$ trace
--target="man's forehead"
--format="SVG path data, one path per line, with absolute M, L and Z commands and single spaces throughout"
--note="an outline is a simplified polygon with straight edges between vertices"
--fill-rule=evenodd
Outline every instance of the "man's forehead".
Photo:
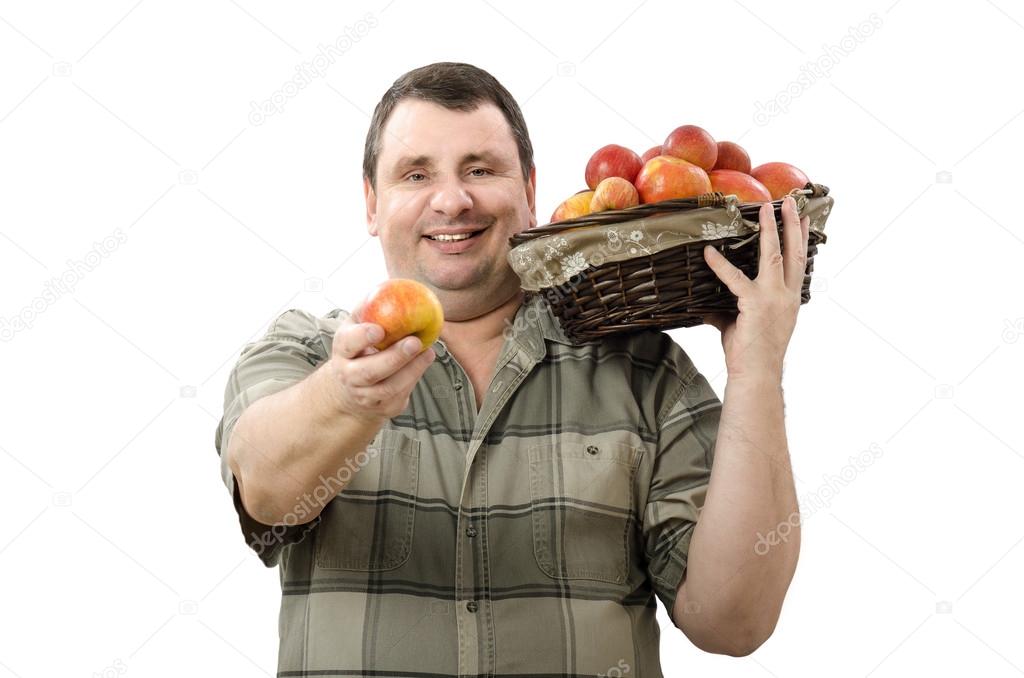
M 454 156 L 461 162 L 514 162 L 518 151 L 511 133 L 511 129 L 500 110 L 492 102 L 484 102 L 471 111 L 452 110 L 435 103 L 414 99 L 407 99 L 398 104 L 387 122 L 381 141 L 381 160 L 391 166 L 434 164 Z
M 458 164 L 464 164 L 477 162 L 488 163 L 500 163 L 509 161 L 507 153 L 499 152 L 492 149 L 481 149 L 473 151 L 468 151 L 457 158 Z M 415 155 L 410 154 L 403 155 L 395 160 L 393 166 L 398 167 L 437 165 L 440 159 L 429 154 L 420 153 Z

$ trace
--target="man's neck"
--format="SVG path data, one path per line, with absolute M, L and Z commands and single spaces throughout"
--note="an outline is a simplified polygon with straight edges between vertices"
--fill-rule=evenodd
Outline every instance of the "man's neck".
M 503 343 L 506 328 L 513 320 L 523 301 L 523 294 L 520 290 L 501 305 L 477 317 L 459 321 L 446 320 L 442 330 L 441 337 L 448 349 L 461 363 L 463 355 L 473 362 L 473 356 L 480 354 L 485 355 L 500 348 Z

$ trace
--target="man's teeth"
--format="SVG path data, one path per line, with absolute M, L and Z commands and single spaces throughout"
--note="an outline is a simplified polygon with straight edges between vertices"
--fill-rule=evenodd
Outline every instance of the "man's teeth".
M 473 233 L 467 233 L 465 234 L 450 235 L 446 234 L 440 234 L 433 236 L 427 236 L 433 240 L 448 241 L 455 241 L 467 239 L 472 237 Z

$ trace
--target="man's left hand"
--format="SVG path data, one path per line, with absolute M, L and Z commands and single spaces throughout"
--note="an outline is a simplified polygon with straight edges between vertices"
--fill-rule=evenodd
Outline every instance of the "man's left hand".
M 786 254 L 782 253 L 774 211 L 770 202 L 763 203 L 759 214 L 760 250 L 758 275 L 753 281 L 710 245 L 704 248 L 705 260 L 716 275 L 738 299 L 738 315 L 718 313 L 705 318 L 706 322 L 716 327 L 721 333 L 729 378 L 765 378 L 781 380 L 783 359 L 794 329 L 801 302 L 801 291 L 805 275 L 809 217 L 799 218 L 794 198 L 787 196 L 782 204 L 783 234 Z

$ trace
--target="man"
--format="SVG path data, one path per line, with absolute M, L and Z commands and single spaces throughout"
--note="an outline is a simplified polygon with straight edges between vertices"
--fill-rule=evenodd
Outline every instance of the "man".
M 785 439 L 780 386 L 783 356 L 795 323 L 804 264 L 797 255 L 783 264 L 773 215 L 763 212 L 762 265 L 756 281 L 749 280 L 716 252 L 707 251 L 708 264 L 740 299 L 738 318 L 709 318 L 722 332 L 729 374 L 724 405 L 681 348 L 662 332 L 646 331 L 574 346 L 538 297 L 525 302 L 507 258 L 509 236 L 537 224 L 532 146 L 520 110 L 510 94 L 489 74 L 468 64 L 438 63 L 411 71 L 397 80 L 377 106 L 367 138 L 363 167 L 368 230 L 380 238 L 389 276 L 418 279 L 436 291 L 447 318 L 439 341 L 427 348 L 412 336 L 380 352 L 372 348 L 383 330 L 338 308 L 321 318 L 296 309 L 280 315 L 264 338 L 246 346 L 230 377 L 216 442 L 224 477 L 248 541 L 266 565 L 281 567 L 279 675 L 414 676 L 661 676 L 655 596 L 661 599 L 676 626 L 705 651 L 740 656 L 754 651 L 773 631 L 798 557 L 799 531 L 790 521 L 797 507 Z M 788 201 L 783 212 L 787 252 L 806 252 L 806 230 Z M 789 529 L 766 551 L 756 546 L 782 526 Z

